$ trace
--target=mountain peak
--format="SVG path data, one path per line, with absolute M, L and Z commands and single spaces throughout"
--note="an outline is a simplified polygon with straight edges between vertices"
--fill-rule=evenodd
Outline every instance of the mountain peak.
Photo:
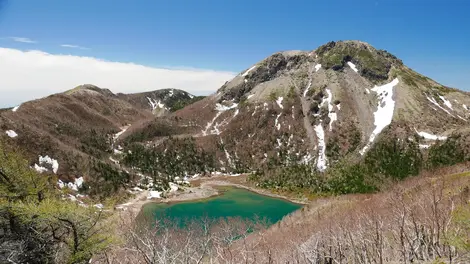
M 356 72 L 362 77 L 373 84 L 380 85 L 390 81 L 394 77 L 396 72 L 401 72 L 411 70 L 404 66 L 402 61 L 395 56 L 385 50 L 376 49 L 371 45 L 365 42 L 356 40 L 348 40 L 344 41 L 331 41 L 323 45 L 312 51 L 303 51 L 295 50 L 283 51 L 275 53 L 247 69 L 225 84 L 218 91 L 220 101 L 232 100 L 238 101 L 260 84 L 283 79 L 283 84 L 276 81 L 274 85 L 280 89 L 286 88 L 290 89 L 293 76 L 301 79 L 313 72 L 317 72 L 321 68 L 324 70 L 338 72 L 344 72 L 345 68 L 353 67 Z M 411 79 L 415 79 L 414 73 L 413 75 Z
M 316 49 L 314 53 L 319 57 L 319 61 L 325 69 L 332 69 L 336 71 L 341 70 L 346 66 L 349 61 L 355 64 L 360 75 L 375 83 L 382 82 L 389 79 L 389 73 L 393 65 L 398 68 L 403 65 L 402 61 L 385 50 L 377 50 L 371 45 L 365 42 L 355 40 L 351 41 L 332 41 L 325 44 Z
M 84 84 L 76 87 L 65 92 L 64 93 L 68 95 L 77 94 L 77 93 L 84 94 L 82 93 L 93 94 L 99 94 L 109 96 L 113 96 L 114 94 L 108 89 L 101 88 L 95 85 L 91 84 Z

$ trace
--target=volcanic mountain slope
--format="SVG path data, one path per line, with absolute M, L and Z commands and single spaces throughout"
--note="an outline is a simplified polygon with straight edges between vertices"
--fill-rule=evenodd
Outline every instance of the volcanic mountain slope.
M 89 164 L 90 158 L 109 162 L 108 157 L 113 151 L 119 151 L 114 143 L 130 125 L 154 119 L 156 114 L 160 115 L 169 113 L 175 107 L 181 107 L 197 99 L 188 93 L 175 89 L 167 89 L 138 94 L 113 94 L 109 89 L 102 89 L 92 85 L 82 85 L 62 93 L 54 94 L 48 97 L 24 103 L 11 109 L 4 109 L 0 111 L 0 127 L 2 131 L 1 137 L 5 138 L 7 142 L 22 149 L 32 164 L 38 163 L 42 170 L 53 170 L 53 162 L 61 165 L 53 171 L 61 175 L 85 175 L 89 173 Z M 42 161 L 38 161 L 38 156 L 42 156 Z
M 289 51 L 276 53 L 250 67 L 225 84 L 214 94 L 165 118 L 173 120 L 173 130 L 184 129 L 186 135 L 191 134 L 195 137 L 196 143 L 206 151 L 214 153 L 216 168 L 231 172 L 250 171 L 269 164 L 313 163 L 317 170 L 323 171 L 339 160 L 346 158 L 360 159 L 376 142 L 390 134 L 402 138 L 416 139 L 423 150 L 453 133 L 464 131 L 468 125 L 470 98 L 468 93 L 444 86 L 410 69 L 400 60 L 386 51 L 377 49 L 366 43 L 358 41 L 329 42 L 313 51 Z M 162 138 L 149 138 L 144 139 L 160 142 Z M 153 129 L 151 125 L 143 129 Z

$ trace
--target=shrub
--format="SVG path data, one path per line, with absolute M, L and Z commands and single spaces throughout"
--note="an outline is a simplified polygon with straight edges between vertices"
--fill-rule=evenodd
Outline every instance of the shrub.
M 464 143 L 460 141 L 462 137 L 459 135 L 453 135 L 442 142 L 438 142 L 429 148 L 427 163 L 429 168 L 435 168 L 444 166 L 451 165 L 462 162 L 466 160 L 467 153 L 464 149 Z
M 391 138 L 382 139 L 375 143 L 373 147 L 367 152 L 364 162 L 370 172 L 374 173 L 378 173 L 394 179 L 403 179 L 411 175 L 416 175 L 420 172 L 421 166 L 423 163 L 423 158 L 418 146 L 415 142 L 408 139 L 399 139 L 395 137 L 389 137 Z
M 369 193 L 379 190 L 372 182 L 368 177 L 370 177 L 369 173 L 365 166 L 361 164 L 353 164 L 355 165 L 345 166 L 339 165 L 336 173 L 332 173 L 333 175 L 328 182 L 328 187 L 330 192 L 337 194 L 362 193 Z

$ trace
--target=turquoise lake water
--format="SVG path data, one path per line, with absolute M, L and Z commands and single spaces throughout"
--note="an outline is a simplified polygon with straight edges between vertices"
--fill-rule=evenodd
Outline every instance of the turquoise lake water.
M 282 199 L 261 195 L 244 189 L 231 187 L 220 187 L 221 195 L 205 199 L 185 202 L 181 202 L 169 204 L 163 203 L 149 203 L 144 206 L 142 212 L 147 219 L 165 218 L 179 221 L 196 220 L 204 218 L 217 219 L 231 217 L 238 217 L 246 219 L 253 219 L 257 217 L 265 219 L 272 224 L 280 220 L 286 215 L 302 207 L 302 205 L 290 202 Z

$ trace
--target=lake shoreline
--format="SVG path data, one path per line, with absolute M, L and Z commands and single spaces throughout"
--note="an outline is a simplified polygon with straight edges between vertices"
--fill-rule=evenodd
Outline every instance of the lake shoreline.
M 172 193 L 170 197 L 159 199 L 147 199 L 148 193 L 148 190 L 138 194 L 128 202 L 125 211 L 130 212 L 134 215 L 137 216 L 145 205 L 150 203 L 165 204 L 172 204 L 186 202 L 193 202 L 213 198 L 221 195 L 224 193 L 219 189 L 222 187 L 233 187 L 243 189 L 265 196 L 284 200 L 299 205 L 306 205 L 308 201 L 296 199 L 273 193 L 267 190 L 254 187 L 243 184 L 246 180 L 246 175 L 241 175 L 239 176 L 227 176 L 205 177 L 201 177 L 190 180 L 191 187 L 183 187 L 183 192 L 179 191 Z
M 247 176 L 218 176 L 216 177 L 203 177 L 190 181 L 191 184 L 195 183 L 200 186 L 195 186 L 187 187 L 184 193 L 175 193 L 170 197 L 153 202 L 171 204 L 179 202 L 203 200 L 219 196 L 223 194 L 220 189 L 220 187 L 233 187 L 247 190 L 261 195 L 284 200 L 293 203 L 306 206 L 307 202 L 302 200 L 290 198 L 285 196 L 273 193 L 267 190 L 245 185 L 241 183 Z M 189 196 L 186 191 L 192 191 Z
M 291 213 L 303 207 L 303 204 L 294 203 L 285 199 L 264 195 L 251 191 L 246 188 L 239 188 L 236 186 L 225 185 L 227 182 L 211 182 L 206 185 L 199 186 L 200 189 L 209 189 L 217 191 L 217 195 L 206 198 L 194 200 L 181 199 L 180 196 L 177 202 L 172 199 L 165 199 L 169 202 L 151 202 L 144 205 L 137 219 L 138 221 L 151 222 L 163 219 L 170 219 L 179 223 L 198 219 L 217 220 L 221 218 L 228 219 L 241 219 L 261 221 L 269 226 L 279 221 Z

